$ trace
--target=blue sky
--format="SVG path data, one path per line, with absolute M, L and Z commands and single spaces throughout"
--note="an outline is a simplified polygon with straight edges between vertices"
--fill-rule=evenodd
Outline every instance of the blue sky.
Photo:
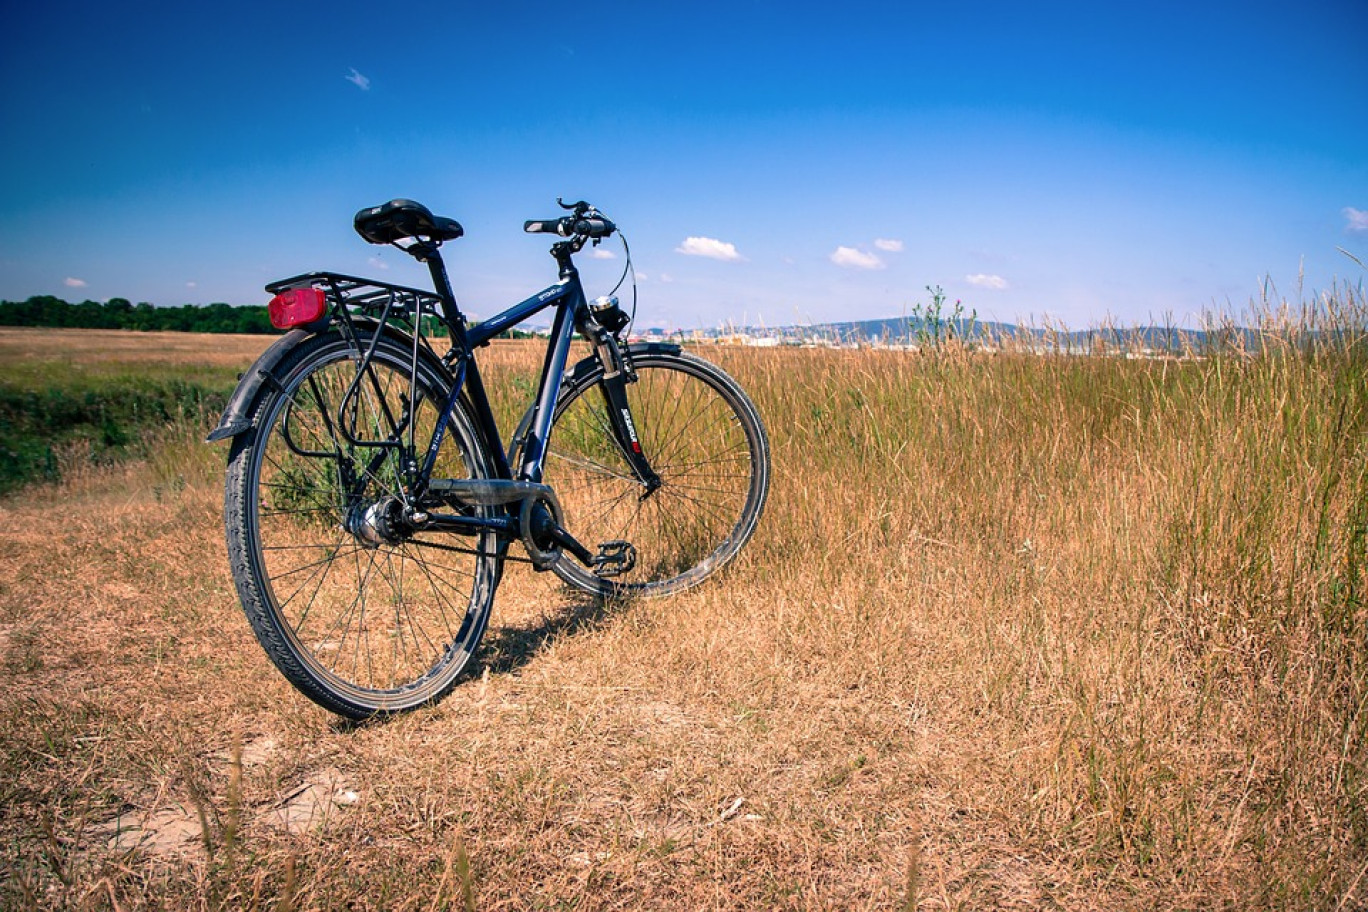
M 426 273 L 396 250 L 365 245 L 350 229 L 356 209 L 403 195 L 463 222 L 468 236 L 447 247 L 455 287 L 468 313 L 487 316 L 555 279 L 545 240 L 521 233 L 522 220 L 553 215 L 556 196 L 591 199 L 625 228 L 640 276 L 641 326 L 691 327 L 728 320 L 772 325 L 901 315 L 927 300 L 930 284 L 991 319 L 1192 323 L 1201 311 L 1243 309 L 1270 279 L 1285 298 L 1322 291 L 1336 281 L 1362 283 L 1368 255 L 1368 2 L 1284 3 L 770 3 L 426 3 L 88 4 L 11 4 L 0 20 L 0 297 L 126 298 L 157 303 L 264 303 L 264 282 L 322 267 L 421 285 Z M 584 259 L 590 293 L 606 291 L 624 262 L 618 246 L 615 259 Z

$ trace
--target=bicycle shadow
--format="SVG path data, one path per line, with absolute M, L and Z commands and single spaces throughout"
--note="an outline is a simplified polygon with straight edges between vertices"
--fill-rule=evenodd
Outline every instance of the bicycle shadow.
M 551 643 L 563 637 L 573 636 L 606 620 L 626 609 L 628 601 L 567 592 L 563 594 L 564 602 L 559 608 L 544 612 L 538 621 L 524 624 L 506 624 L 487 632 L 476 659 L 467 677 L 477 677 L 487 672 L 491 675 L 501 675 L 513 673 L 527 666 Z

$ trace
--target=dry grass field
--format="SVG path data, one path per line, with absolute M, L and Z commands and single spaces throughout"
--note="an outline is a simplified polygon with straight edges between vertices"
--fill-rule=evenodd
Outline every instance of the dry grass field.
M 29 381 L 55 376 L 103 379 L 133 371 L 230 380 L 251 363 L 270 341 L 270 337 L 163 332 L 145 333 L 108 330 L 0 328 L 0 361 L 5 379 Z
M 509 567 L 477 670 L 440 705 L 382 724 L 346 726 L 294 693 L 257 648 L 231 588 L 221 526 L 223 449 L 200 444 L 204 426 L 166 436 L 146 460 L 70 472 L 59 485 L 28 487 L 0 502 L 0 907 L 92 909 L 790 909 L 1348 909 L 1368 907 L 1368 316 L 1360 290 L 1323 301 L 1333 315 L 1275 319 L 1259 347 L 1179 361 L 999 353 L 704 349 L 748 388 L 770 427 L 776 470 L 768 514 L 742 559 L 721 577 L 685 595 L 628 604 L 586 603 L 522 564 Z M 42 334 L 0 344 L 78 370 L 124 351 L 139 365 L 218 363 L 232 379 L 266 340 Z M 535 348 L 511 342 L 486 350 L 492 384 L 516 394 L 540 366 Z M 1306 329 L 1342 330 L 1296 345 Z

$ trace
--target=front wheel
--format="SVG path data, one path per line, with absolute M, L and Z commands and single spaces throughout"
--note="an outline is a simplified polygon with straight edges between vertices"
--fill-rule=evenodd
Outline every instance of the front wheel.
M 492 533 L 468 536 L 429 533 L 404 525 L 401 513 L 405 497 L 400 442 L 429 440 L 451 383 L 436 359 L 421 357 L 415 371 L 411 346 L 386 334 L 360 331 L 359 350 L 337 333 L 307 339 L 283 361 L 253 410 L 253 428 L 235 438 L 229 461 L 225 507 L 228 551 L 235 582 L 250 625 L 270 659 L 301 692 L 329 710 L 354 719 L 402 711 L 439 699 L 452 688 L 481 640 L 494 596 L 502 552 Z M 434 478 L 489 478 L 494 470 L 463 407 L 455 408 L 434 471 Z M 374 358 L 358 376 L 359 354 L 374 345 Z
M 673 593 L 698 584 L 732 560 L 755 532 L 767 499 L 770 465 L 767 435 L 754 405 L 730 376 L 709 362 L 683 352 L 659 351 L 632 354 L 637 381 L 626 386 L 631 415 L 643 452 L 663 483 L 653 491 L 636 478 L 611 429 L 601 364 L 565 388 L 557 404 L 542 480 L 555 490 L 565 514 L 565 528 L 591 549 L 608 541 L 625 540 L 636 549 L 635 567 L 618 577 L 603 579 L 564 555 L 553 569 L 569 585 L 587 592 L 604 595 Z

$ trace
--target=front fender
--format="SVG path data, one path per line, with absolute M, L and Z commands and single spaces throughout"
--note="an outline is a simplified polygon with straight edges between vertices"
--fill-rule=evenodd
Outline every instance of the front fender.
M 567 396 L 587 380 L 599 366 L 598 358 L 591 354 L 574 365 L 567 373 L 563 382 L 561 397 Z M 629 360 L 634 357 L 652 354 L 678 354 L 683 349 L 679 344 L 664 342 L 640 342 L 623 346 Z
M 591 378 L 600 366 L 597 356 L 592 354 L 578 362 L 566 371 L 557 400 L 557 407 L 577 389 Z M 623 349 L 629 358 L 651 354 L 679 354 L 683 348 L 678 344 L 662 342 L 641 342 L 627 345 Z M 511 458 L 521 444 L 530 426 L 535 408 L 535 404 L 524 413 L 510 441 L 508 451 Z
M 288 354 L 313 334 L 297 327 L 279 338 L 242 374 L 217 427 L 206 437 L 206 442 L 214 442 L 232 438 L 252 427 L 250 410 L 262 386 Z

